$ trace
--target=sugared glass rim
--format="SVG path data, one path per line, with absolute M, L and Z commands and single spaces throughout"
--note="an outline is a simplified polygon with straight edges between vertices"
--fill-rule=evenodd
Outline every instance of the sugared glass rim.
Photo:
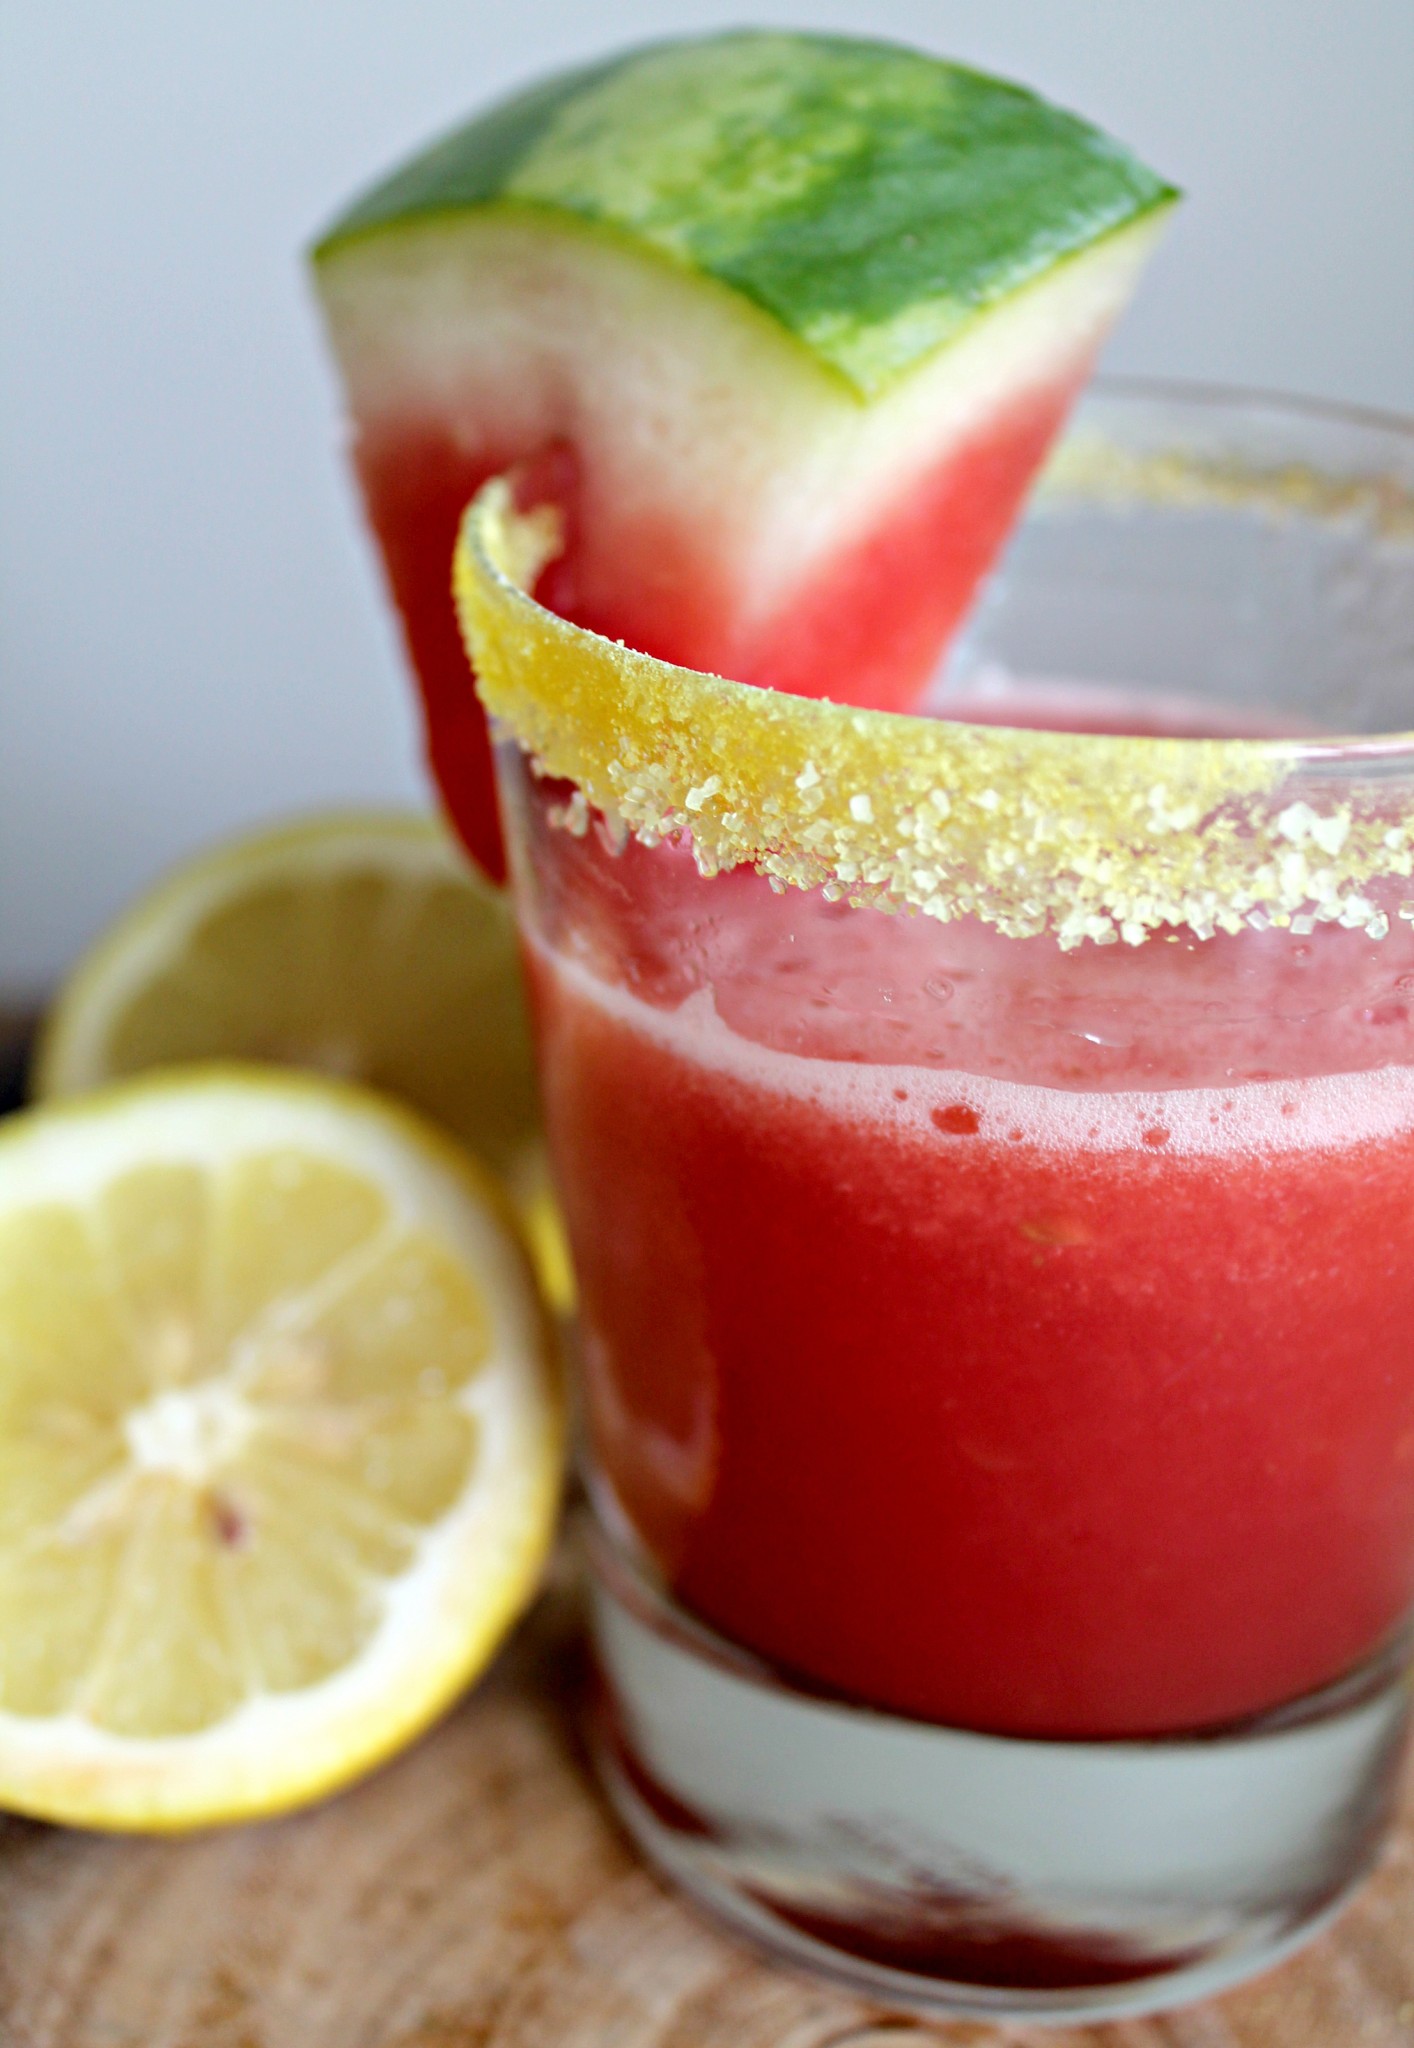
M 1079 401 L 1082 408 L 1094 401 L 1140 401 L 1186 410 L 1265 412 L 1278 417 L 1324 424 L 1336 429 L 1355 429 L 1389 436 L 1408 445 L 1411 485 L 1414 489 L 1414 414 L 1259 386 L 1106 372 L 1090 380 Z
M 560 542 L 552 509 L 517 513 L 506 481 L 492 481 L 465 514 L 454 575 L 458 614 L 482 698 L 500 734 L 516 741 L 541 773 L 574 783 L 582 799 L 569 820 L 586 823 L 591 809 L 646 844 L 684 835 L 704 875 L 748 863 L 779 887 L 820 888 L 831 898 L 947 919 L 970 914 L 1018 938 L 1050 929 L 1062 945 L 1142 941 L 1177 926 L 1197 933 L 1336 923 L 1383 937 L 1393 909 L 1414 919 L 1414 900 L 1393 905 L 1387 885 L 1414 876 L 1414 732 L 1251 740 L 1116 736 L 979 725 L 799 698 L 659 661 L 570 624 L 526 594 Z M 1257 392 L 1115 378 L 1096 385 L 1098 401 L 1175 407 L 1216 418 L 1226 409 L 1388 436 L 1409 450 L 1410 479 L 1319 477 L 1308 468 L 1253 473 L 1250 488 L 1229 460 L 1201 482 L 1219 502 L 1254 493 L 1309 516 L 1388 513 L 1414 537 L 1414 420 Z M 1061 466 L 1049 486 L 1070 489 Z
M 1107 375 L 1092 381 L 1043 472 L 1035 497 L 1038 508 L 1070 496 L 1092 505 L 1111 498 L 1116 504 L 1150 503 L 1176 508 L 1208 505 L 1328 523 L 1356 519 L 1378 539 L 1414 548 L 1414 416 L 1254 388 Z M 1194 443 L 1175 448 L 1170 435 L 1157 437 L 1155 450 L 1142 454 L 1111 443 L 1097 449 L 1090 416 L 1122 416 L 1129 431 L 1151 409 L 1161 421 L 1177 414 L 1190 431 L 1205 422 L 1250 430 L 1263 424 L 1279 436 L 1283 428 L 1338 437 L 1347 460 L 1351 438 L 1364 442 L 1375 467 L 1318 470 L 1310 459 L 1309 437 L 1303 453 L 1262 463 L 1205 454 Z M 1296 743 L 1305 758 L 1404 755 L 1414 752 L 1414 729 L 1377 734 L 1311 736 Z

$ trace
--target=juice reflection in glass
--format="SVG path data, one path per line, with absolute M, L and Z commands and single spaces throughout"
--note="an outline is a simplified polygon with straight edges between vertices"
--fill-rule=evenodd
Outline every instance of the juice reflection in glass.
M 1146 2009 L 1259 1968 L 1307 1930 L 1367 1863 L 1386 1809 L 1405 1705 L 1398 1643 L 1414 1587 L 1414 741 L 1318 738 L 1414 725 L 1414 436 L 1291 408 L 1133 396 L 1095 404 L 939 694 L 937 724 L 735 691 L 603 648 L 483 580 L 466 605 L 487 697 L 509 731 L 500 762 L 552 1146 L 576 1260 L 608 1688 L 606 1768 L 623 1810 L 658 1860 L 751 1930 L 875 1990 L 946 2009 L 1054 2015 Z

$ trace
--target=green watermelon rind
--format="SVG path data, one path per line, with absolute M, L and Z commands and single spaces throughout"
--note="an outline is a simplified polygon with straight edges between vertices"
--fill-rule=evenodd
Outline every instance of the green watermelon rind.
M 312 252 L 320 266 L 354 244 L 416 224 L 488 209 L 598 230 L 724 285 L 758 307 L 866 399 L 955 338 L 973 319 L 1064 262 L 1174 202 L 1178 192 L 1090 124 L 1003 80 L 895 45 L 848 38 L 746 30 L 702 39 L 650 44 L 543 82 L 445 136 L 363 196 L 334 223 Z

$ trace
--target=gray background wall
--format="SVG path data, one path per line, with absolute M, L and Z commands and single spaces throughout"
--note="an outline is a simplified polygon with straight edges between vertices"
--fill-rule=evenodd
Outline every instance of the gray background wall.
M 870 0 L 619 0 L 613 11 L 585 0 L 253 0 L 232 7 L 187 0 L 6 0 L 0 26 L 0 991 L 40 989 L 128 895 L 180 852 L 243 823 L 321 801 L 416 798 L 423 786 L 396 645 L 337 457 L 338 418 L 300 270 L 299 246 L 353 187 L 467 108 L 547 67 L 653 33 L 753 20 L 892 34 L 1018 76 L 1102 122 L 1189 189 L 1189 202 L 1109 357 L 1114 368 L 1265 385 L 1414 412 L 1414 3 L 1400 0 Z

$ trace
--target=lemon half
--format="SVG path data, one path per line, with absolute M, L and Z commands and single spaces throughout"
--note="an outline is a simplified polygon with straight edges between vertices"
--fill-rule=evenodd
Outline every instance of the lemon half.
M 414 812 L 330 812 L 233 840 L 180 866 L 120 917 L 83 959 L 60 995 L 38 1049 L 33 1086 L 40 1097 L 74 1093 L 120 1077 L 183 1060 L 256 1059 L 291 1064 L 369 1083 L 405 1099 L 454 1133 L 501 1172 L 512 1168 L 537 1131 L 535 1086 L 512 919 L 505 896 L 480 880 L 438 820 Z
M 446 1706 L 486 1662 L 536 1586 L 553 1533 L 562 1474 L 563 1426 L 556 1370 L 532 1275 L 495 1188 L 428 1124 L 354 1087 L 256 1068 L 191 1068 L 16 1117 L 0 1131 L 0 1803 L 41 1817 L 96 1827 L 178 1829 L 282 1810 L 328 1792 L 395 1750 Z
M 231 841 L 180 866 L 120 917 L 81 961 L 59 996 L 37 1050 L 31 1084 L 39 1099 L 71 1094 L 168 1064 L 213 1059 L 267 1060 L 366 1082 L 403 1099 L 453 1133 L 506 1178 L 530 1236 L 541 1278 L 558 1307 L 570 1304 L 573 1285 L 542 1143 L 527 1018 L 508 898 L 479 877 L 438 820 L 407 811 L 329 812 Z

